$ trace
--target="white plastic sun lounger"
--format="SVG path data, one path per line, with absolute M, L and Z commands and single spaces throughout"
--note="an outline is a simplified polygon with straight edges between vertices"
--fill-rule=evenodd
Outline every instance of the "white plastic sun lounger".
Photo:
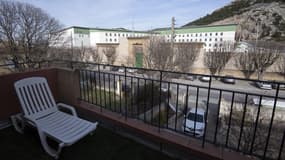
M 69 146 L 73 144 L 96 129 L 97 123 L 92 123 L 88 121 L 78 118 L 76 112 L 74 108 L 68 105 L 60 103 L 56 104 L 49 87 L 46 79 L 42 77 L 32 77 L 30 78 L 26 78 L 18 81 L 14 84 L 16 91 L 18 97 L 23 111 L 23 116 L 22 120 L 36 127 L 38 131 L 40 137 L 41 143 L 45 151 L 51 156 L 57 159 L 61 151 L 62 147 Z M 47 136 L 59 143 L 57 150 L 53 149 L 48 145 L 47 140 Z M 70 110 L 72 114 L 68 114 L 59 110 L 61 107 Z M 19 129 L 15 120 L 12 117 L 12 121 L 15 127 Z

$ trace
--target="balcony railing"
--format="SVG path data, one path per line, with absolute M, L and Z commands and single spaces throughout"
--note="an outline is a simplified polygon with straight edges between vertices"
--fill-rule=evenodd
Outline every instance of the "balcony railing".
M 147 124 L 155 126 L 160 130 L 165 129 L 200 140 L 202 147 L 210 143 L 246 154 L 255 156 L 264 159 L 284 159 L 285 116 L 285 91 L 282 90 L 285 84 L 280 82 L 272 82 L 247 79 L 186 73 L 140 68 L 81 62 L 65 61 L 45 61 L 35 63 L 38 69 L 45 66 L 55 66 L 62 65 L 79 70 L 79 84 L 74 84 L 80 86 L 80 100 L 99 106 L 101 110 L 106 109 L 121 114 L 127 119 L 137 119 Z M 230 83 L 235 82 L 235 84 L 224 84 L 218 80 L 226 78 L 230 79 Z M 275 89 L 266 88 L 266 83 L 275 86 Z M 258 88 L 253 85 L 257 85 L 263 89 Z M 259 85 L 265 83 L 264 87 Z

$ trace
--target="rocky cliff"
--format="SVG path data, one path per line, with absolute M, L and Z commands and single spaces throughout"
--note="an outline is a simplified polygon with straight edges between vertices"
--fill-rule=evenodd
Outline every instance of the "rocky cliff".
M 187 24 L 184 26 L 199 25 L 210 25 L 233 24 L 233 23 L 238 24 L 237 33 L 237 40 L 255 40 L 256 38 L 260 40 L 281 41 L 285 41 L 285 2 L 278 0 L 273 1 L 273 0 L 268 1 L 264 0 L 237 0 L 224 7 L 213 12 L 213 13 L 194 21 Z

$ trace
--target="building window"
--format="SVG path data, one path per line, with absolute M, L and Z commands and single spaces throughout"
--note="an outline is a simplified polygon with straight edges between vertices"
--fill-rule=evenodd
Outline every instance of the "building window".
M 182 39 L 182 42 L 184 42 L 184 39 Z
M 192 42 L 192 39 L 189 40 Z
M 220 38 L 220 41 L 223 41 L 223 38 Z
M 200 43 L 202 40 L 203 39 L 200 39 Z
M 198 36 L 197 32 L 196 34 L 196 38 Z
M 114 39 L 115 43 L 117 40 L 118 39 Z
M 195 39 L 195 42 L 197 42 L 197 39 Z
M 185 35 L 188 37 L 189 37 L 189 34 Z
M 202 36 L 202 33 L 200 33 L 200 36 Z
M 216 36 L 218 36 L 218 33 L 215 33 Z
M 217 41 L 217 38 L 215 38 L 215 41 Z
M 207 36 L 207 33 L 205 33 L 205 36 Z
M 209 47 L 211 47 L 211 44 L 209 44 Z
M 110 42 L 112 42 L 112 39 L 110 37 Z
M 114 36 L 116 36 L 116 33 L 114 33 Z
M 217 44 L 214 44 L 215 47 L 217 47 Z
M 108 36 L 108 33 L 105 33 L 105 36 Z
M 221 32 L 220 35 L 223 36 L 223 32 Z
M 120 36 L 120 33 L 118 33 L 118 36 Z
M 191 38 L 193 35 L 194 34 L 191 34 Z
M 210 36 L 212 36 L 212 33 L 210 33 Z
M 106 37 L 106 42 L 108 42 L 108 39 Z
M 209 41 L 213 40 L 211 39 L 210 37 Z
M 222 44 L 220 44 L 220 47 L 222 47 Z
M 187 39 L 187 42 L 189 42 L 189 39 Z
M 112 36 L 112 33 L 108 34 L 111 36 Z
M 207 41 L 207 38 L 205 38 L 205 41 Z

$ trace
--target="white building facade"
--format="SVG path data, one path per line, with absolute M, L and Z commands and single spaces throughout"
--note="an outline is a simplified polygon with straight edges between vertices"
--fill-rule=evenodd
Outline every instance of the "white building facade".
M 150 32 L 144 31 L 135 31 L 127 30 L 122 28 L 116 29 L 90 28 L 79 27 L 74 26 L 62 30 L 63 33 L 59 45 L 71 46 L 74 47 L 95 47 L 99 44 L 120 44 L 120 39 L 124 38 L 133 37 L 143 37 L 150 36 Z M 204 43 L 204 51 L 209 52 L 207 51 L 212 51 L 216 48 L 220 46 L 225 42 L 235 42 L 236 29 L 236 25 L 216 25 L 214 26 L 201 26 L 189 27 L 175 28 L 175 36 L 174 43 L 190 43 L 197 42 Z M 164 29 L 158 29 L 151 32 L 164 36 L 167 42 L 171 42 L 171 31 L 169 27 Z

